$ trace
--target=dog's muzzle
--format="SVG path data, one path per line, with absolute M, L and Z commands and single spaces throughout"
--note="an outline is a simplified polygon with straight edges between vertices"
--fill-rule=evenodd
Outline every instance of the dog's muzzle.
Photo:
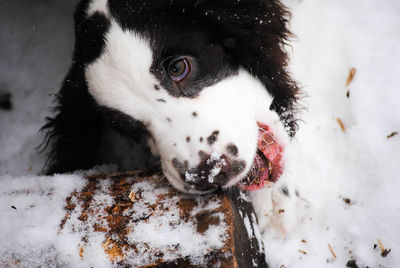
M 213 153 L 209 154 L 200 150 L 200 156 L 201 160 L 197 167 L 195 168 L 188 169 L 188 163 L 182 163 L 175 159 L 173 161 L 173 165 L 179 172 L 183 181 L 191 186 L 195 189 L 202 192 L 206 192 L 219 189 L 229 182 L 234 177 L 241 173 L 245 169 L 246 165 L 245 161 L 233 159 L 224 154 Z

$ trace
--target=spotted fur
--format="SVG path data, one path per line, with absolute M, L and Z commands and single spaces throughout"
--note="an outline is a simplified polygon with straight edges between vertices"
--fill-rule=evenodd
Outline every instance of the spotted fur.
M 287 56 L 284 47 L 291 34 L 287 26 L 289 14 L 283 5 L 277 0 L 243 0 L 239 1 L 223 0 L 156 0 L 152 1 L 122 0 L 81 0 L 77 7 L 75 15 L 75 48 L 71 67 L 56 98 L 57 105 L 43 129 L 47 134 L 44 144 L 48 154 L 46 173 L 50 174 L 68 172 L 78 169 L 86 169 L 105 162 L 100 156 L 106 135 L 111 129 L 126 139 L 149 148 L 153 154 L 159 157 L 162 171 L 174 187 L 186 192 L 203 193 L 216 188 L 228 188 L 238 183 L 250 171 L 257 148 L 258 130 L 257 121 L 270 126 L 281 143 L 286 145 L 297 129 L 295 113 L 299 89 L 287 70 Z M 190 75 L 178 83 L 168 75 L 167 62 L 183 56 L 190 64 Z M 158 162 L 149 156 L 149 164 Z M 284 196 L 289 197 L 289 192 L 283 188 Z M 110 160 L 118 163 L 118 157 Z

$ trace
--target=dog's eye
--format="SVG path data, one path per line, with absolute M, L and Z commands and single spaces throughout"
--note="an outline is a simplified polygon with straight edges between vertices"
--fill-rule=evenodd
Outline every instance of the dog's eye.
M 189 75 L 191 68 L 190 64 L 188 60 L 184 58 L 180 58 L 180 59 L 173 61 L 169 64 L 168 71 L 169 75 L 173 81 L 177 82 L 181 81 L 187 77 Z

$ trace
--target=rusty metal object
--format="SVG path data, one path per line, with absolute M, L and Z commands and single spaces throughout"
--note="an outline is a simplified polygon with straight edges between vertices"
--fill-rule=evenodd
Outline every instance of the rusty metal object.
M 87 248 L 93 244 L 88 241 L 94 232 L 104 235 L 101 245 L 110 262 L 119 267 L 266 267 L 263 245 L 258 239 L 257 228 L 254 223 L 255 218 L 252 206 L 240 196 L 240 191 L 230 191 L 229 197 L 222 193 L 213 195 L 203 196 L 188 195 L 180 193 L 169 185 L 167 181 L 157 176 L 142 177 L 139 172 L 125 174 L 92 176 L 87 178 L 87 185 L 79 192 L 74 192 L 67 198 L 66 207 L 66 214 L 60 225 L 60 232 L 69 231 L 81 234 L 81 241 L 77 250 L 82 260 L 86 257 L 85 252 Z M 162 227 L 154 224 L 161 217 L 161 224 L 173 229 L 179 234 L 180 228 L 193 228 L 194 232 L 192 239 L 205 239 L 211 230 L 219 230 L 222 244 L 218 246 L 210 244 L 205 254 L 199 257 L 197 252 L 187 253 L 180 244 L 175 244 L 174 239 L 165 242 L 165 247 L 156 247 L 151 243 L 135 238 L 140 227 L 147 226 L 157 229 Z M 106 201 L 102 202 L 100 196 L 106 197 Z M 208 239 L 204 241 L 206 248 Z M 159 229 L 153 232 L 161 232 Z

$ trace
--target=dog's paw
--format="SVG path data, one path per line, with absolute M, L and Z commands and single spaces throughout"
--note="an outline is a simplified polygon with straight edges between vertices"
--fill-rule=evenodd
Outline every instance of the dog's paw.
M 293 230 L 300 224 L 306 215 L 310 206 L 310 204 L 306 199 L 302 198 L 298 190 L 290 187 L 286 184 L 278 184 L 273 187 L 271 195 L 273 209 L 272 210 L 272 214 L 270 219 L 271 227 L 272 228 L 281 235 L 284 236 L 289 233 Z
M 268 233 L 274 236 L 285 236 L 293 230 L 300 224 L 307 214 L 308 209 L 310 205 L 306 199 L 302 198 L 298 190 L 283 183 L 279 182 L 270 188 L 265 188 L 259 191 L 252 193 L 251 196 L 254 208 L 258 217 L 259 225 L 261 233 Z

